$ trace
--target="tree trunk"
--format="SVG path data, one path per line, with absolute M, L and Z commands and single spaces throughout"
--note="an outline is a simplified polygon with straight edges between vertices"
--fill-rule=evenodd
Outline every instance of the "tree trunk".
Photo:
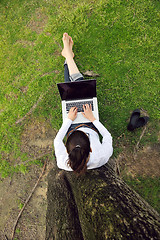
M 78 177 L 72 172 L 63 171 L 56 168 L 51 171 L 48 177 L 48 194 L 47 192 L 48 205 L 46 219 L 46 240 L 94 240 L 113 239 L 117 240 L 124 239 L 142 240 L 149 239 L 157 240 L 160 239 L 160 215 L 134 191 L 121 179 L 117 176 L 110 165 L 106 163 L 106 165 L 94 170 L 88 170 L 84 176 Z

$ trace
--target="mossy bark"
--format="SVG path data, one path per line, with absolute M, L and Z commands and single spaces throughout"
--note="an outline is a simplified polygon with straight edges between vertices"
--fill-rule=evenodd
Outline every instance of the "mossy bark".
M 159 214 L 122 180 L 115 173 L 109 164 L 108 164 L 98 169 L 92 170 L 88 170 L 84 176 L 76 177 L 74 173 L 56 169 L 52 170 L 49 175 L 48 182 L 48 205 L 46 219 L 46 240 L 56 239 L 57 240 L 78 240 L 85 239 L 83 240 L 124 239 L 144 239 L 160 239 L 160 218 Z

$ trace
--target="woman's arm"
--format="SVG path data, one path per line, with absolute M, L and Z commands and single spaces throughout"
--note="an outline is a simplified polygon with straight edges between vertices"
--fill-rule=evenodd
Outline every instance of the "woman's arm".
M 57 148 L 59 152 L 59 149 L 63 149 L 64 151 L 64 147 L 65 147 L 63 143 L 63 140 L 67 132 L 67 131 L 72 123 L 72 121 L 74 121 L 76 119 L 77 115 L 77 109 L 76 107 L 72 107 L 69 112 L 68 114 L 68 118 L 66 118 L 59 131 L 57 134 L 55 140 L 54 138 L 54 143 L 55 151 L 57 151 Z
M 102 136 L 103 137 L 102 142 L 102 146 L 103 150 L 107 156 L 111 156 L 113 152 L 112 141 L 112 137 L 108 130 L 104 127 L 102 123 L 101 123 L 97 120 L 96 119 L 93 114 L 92 110 L 91 105 L 89 106 L 88 104 L 84 106 L 83 105 L 84 113 L 82 113 L 83 116 L 87 118 L 87 119 L 93 123 L 98 130 Z
M 68 154 L 65 146 L 63 142 L 63 140 L 69 128 L 74 120 L 77 116 L 77 108 L 73 107 L 74 108 L 71 108 L 68 114 L 68 118 L 66 118 L 61 127 L 54 140 L 54 145 L 55 153 L 57 161 L 57 165 L 61 168 L 65 167 L 64 166 L 64 163 L 67 159 L 68 158 Z
M 102 145 L 102 150 L 104 153 L 105 157 L 109 159 L 113 153 L 112 138 L 112 137 L 108 130 L 104 127 L 102 123 L 97 120 L 94 120 L 93 122 L 94 126 L 98 129 L 99 133 L 101 134 L 103 138 L 102 137 L 102 142 L 101 147 Z
M 54 140 L 54 146 L 56 157 L 57 157 L 62 154 L 65 153 L 66 153 L 66 149 L 64 144 L 63 141 L 64 138 L 69 128 L 72 123 L 72 120 L 68 118 L 66 118 L 57 134 Z

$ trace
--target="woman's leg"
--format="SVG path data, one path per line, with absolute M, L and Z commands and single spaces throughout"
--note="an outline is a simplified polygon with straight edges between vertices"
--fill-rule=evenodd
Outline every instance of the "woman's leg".
M 71 37 L 66 33 L 64 33 L 63 36 L 62 40 L 63 40 L 64 47 L 62 51 L 62 56 L 66 58 L 66 62 L 68 66 L 69 76 L 70 74 L 70 80 L 72 81 L 83 80 L 83 75 L 80 73 L 78 68 L 73 58 L 74 58 L 74 54 L 72 50 L 73 45 L 73 41 Z M 67 74 L 67 66 L 65 66 L 65 72 L 66 80 L 68 79 L 67 76 L 68 72 Z

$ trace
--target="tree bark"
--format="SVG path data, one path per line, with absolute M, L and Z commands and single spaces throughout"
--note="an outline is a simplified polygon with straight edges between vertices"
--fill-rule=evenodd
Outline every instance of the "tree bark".
M 46 240 L 100 240 L 113 239 L 117 240 L 124 239 L 142 240 L 149 239 L 157 240 L 160 239 L 160 215 L 144 200 L 121 179 L 117 176 L 111 165 L 107 164 L 106 165 L 94 170 L 88 170 L 84 176 L 78 177 L 72 172 L 63 171 L 56 168 L 51 171 L 48 177 L 48 194 L 47 192 L 48 205 L 46 219 Z

